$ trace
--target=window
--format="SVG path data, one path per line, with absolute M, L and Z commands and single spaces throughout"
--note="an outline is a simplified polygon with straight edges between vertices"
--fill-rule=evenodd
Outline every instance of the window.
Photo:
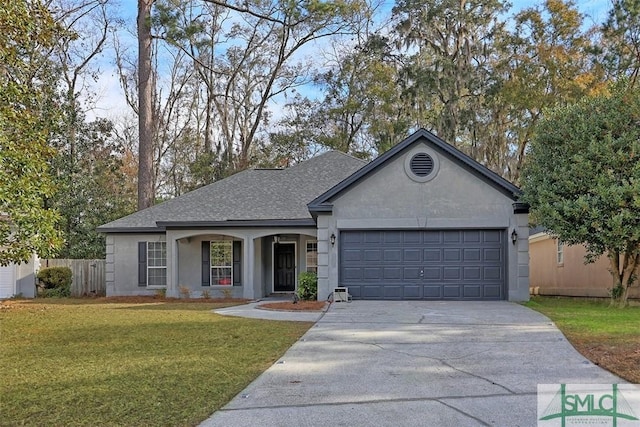
M 560 239 L 556 239 L 557 245 L 557 264 L 562 265 L 564 260 L 563 257 L 563 250 L 564 244 Z
M 232 241 L 210 241 L 210 251 L 211 285 L 233 285 L 232 275 L 233 265 L 233 252 Z
M 167 283 L 167 265 L 166 242 L 147 242 L 147 286 L 152 287 L 166 287 Z
M 317 245 L 317 241 L 308 241 L 306 245 L 306 271 L 309 272 L 317 273 L 317 266 L 318 256 Z

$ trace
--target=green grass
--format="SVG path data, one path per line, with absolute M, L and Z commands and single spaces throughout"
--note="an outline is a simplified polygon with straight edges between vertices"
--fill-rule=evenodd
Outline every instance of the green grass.
M 221 304 L 168 302 L 136 304 L 126 303 L 95 303 L 73 300 L 55 302 L 38 300 L 0 306 L 0 426 L 28 425 L 67 426 L 73 425 L 110 426 L 183 426 L 196 425 L 226 403 L 286 351 L 312 325 L 308 323 L 279 322 L 218 316 L 210 311 Z
M 609 307 L 609 299 L 587 299 L 552 297 L 533 297 L 526 305 L 527 306 L 548 316 L 565 334 L 578 337 L 589 336 L 601 336 L 620 339 L 640 336 L 640 306 L 631 306 L 624 309 Z
M 570 298 L 536 297 L 527 303 L 527 306 L 544 314 L 552 320 L 576 349 L 586 357 L 595 363 L 632 383 L 640 383 L 640 315 L 640 306 L 636 304 L 623 309 L 609 306 L 609 300 L 594 300 Z

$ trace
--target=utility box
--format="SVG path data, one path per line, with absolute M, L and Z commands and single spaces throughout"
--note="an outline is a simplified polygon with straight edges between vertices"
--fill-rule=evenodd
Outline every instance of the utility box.
M 336 302 L 348 302 L 349 298 L 348 289 L 347 287 L 335 287 L 333 293 L 333 301 Z

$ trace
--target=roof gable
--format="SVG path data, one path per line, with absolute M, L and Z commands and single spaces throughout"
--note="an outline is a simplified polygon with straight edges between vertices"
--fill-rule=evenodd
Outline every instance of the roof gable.
M 420 129 L 347 178 L 313 200 L 308 206 L 309 211 L 313 214 L 332 211 L 331 200 L 342 193 L 363 180 L 372 173 L 383 167 L 390 161 L 412 146 L 418 143 L 424 143 L 483 181 L 516 202 L 522 191 L 516 186 L 463 153 L 425 129 Z

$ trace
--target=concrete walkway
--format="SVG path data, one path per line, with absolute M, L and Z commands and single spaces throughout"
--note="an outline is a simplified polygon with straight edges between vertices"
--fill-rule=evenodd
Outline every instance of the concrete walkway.
M 297 321 L 316 322 L 326 313 L 322 312 L 304 312 L 267 310 L 258 308 L 261 304 L 272 302 L 284 301 L 289 299 L 275 298 L 269 298 L 247 304 L 212 310 L 217 314 L 229 316 L 245 317 L 249 318 L 271 320 Z
M 356 301 L 352 303 L 334 303 L 325 315 L 278 361 L 224 407 L 203 423 L 202 427 L 267 426 L 456 426 L 536 426 L 537 384 L 576 383 L 622 383 L 621 379 L 594 365 L 579 354 L 547 318 L 520 305 L 506 302 L 424 302 Z

